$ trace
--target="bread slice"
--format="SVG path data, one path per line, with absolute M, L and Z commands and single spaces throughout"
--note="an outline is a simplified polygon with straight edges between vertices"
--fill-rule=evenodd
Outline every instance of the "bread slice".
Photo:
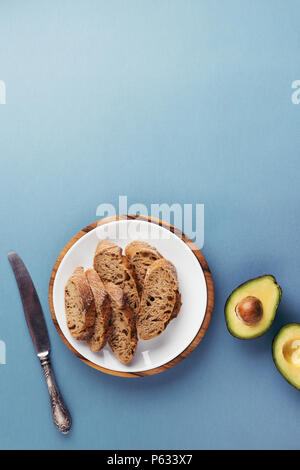
M 133 272 L 127 258 L 123 256 L 121 247 L 112 242 L 106 240 L 99 243 L 96 249 L 94 260 L 94 268 L 97 272 L 104 283 L 111 282 L 121 288 L 126 296 L 128 305 L 133 309 L 136 314 L 139 311 L 140 301 L 139 297 Z
M 87 340 L 92 335 L 95 318 L 95 304 L 93 295 L 91 290 L 83 267 L 77 267 L 68 281 L 65 288 L 65 305 L 67 325 L 72 336 L 78 340 Z
M 136 351 L 137 343 L 137 336 L 135 320 L 135 315 L 133 311 L 126 303 L 126 298 L 124 292 L 117 286 L 112 283 L 105 283 L 105 287 L 111 300 L 112 313 L 111 320 L 112 330 L 108 341 L 111 348 L 115 355 L 122 363 L 127 364 L 131 361 Z
M 125 253 L 133 269 L 135 274 L 138 291 L 140 296 L 142 295 L 143 286 L 146 273 L 149 267 L 158 259 L 162 258 L 162 255 L 153 247 L 147 243 L 142 241 L 133 241 L 127 245 L 125 249 Z
M 97 272 L 93 269 L 88 269 L 86 272 L 86 276 L 92 292 L 94 297 L 96 313 L 94 327 L 92 336 L 88 340 L 88 345 L 92 351 L 97 352 L 101 350 L 105 345 L 110 334 L 111 330 L 110 319 L 111 321 L 111 310 L 110 301 L 108 295 L 102 282 Z
M 137 329 L 140 340 L 148 340 L 154 338 L 163 332 L 171 319 L 179 313 L 181 304 L 180 295 L 178 289 L 177 274 L 176 269 L 172 263 L 162 258 L 152 263 L 148 270 L 145 278 L 140 310 L 137 319 Z
M 150 266 L 157 260 L 163 258 L 156 248 L 145 242 L 141 241 L 133 241 L 127 245 L 125 249 L 125 253 L 134 271 L 136 282 L 140 296 L 142 296 L 144 281 L 146 274 Z M 182 304 L 181 301 L 181 295 L 178 293 L 176 301 L 173 312 L 172 311 L 171 319 L 176 318 L 180 310 Z

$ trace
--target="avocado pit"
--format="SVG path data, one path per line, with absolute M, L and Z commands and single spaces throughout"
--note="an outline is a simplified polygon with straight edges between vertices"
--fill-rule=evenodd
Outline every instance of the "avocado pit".
M 261 301 L 257 298 L 253 296 L 247 296 L 239 302 L 236 306 L 235 311 L 239 319 L 249 326 L 253 326 L 257 324 L 261 319 L 263 315 L 263 306 Z

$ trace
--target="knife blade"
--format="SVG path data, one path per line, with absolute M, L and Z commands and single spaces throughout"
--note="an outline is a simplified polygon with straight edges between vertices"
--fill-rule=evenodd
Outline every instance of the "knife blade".
M 59 431 L 64 434 L 68 433 L 71 427 L 72 421 L 70 414 L 63 400 L 56 383 L 50 360 L 50 340 L 45 320 L 42 309 L 35 287 L 28 271 L 22 260 L 16 252 L 9 252 L 8 258 L 13 270 L 18 287 L 28 328 L 35 348 L 36 353 L 40 361 L 45 377 L 49 393 L 53 420 L 54 424 Z
M 38 357 L 42 356 L 50 352 L 50 342 L 46 324 L 41 306 L 35 287 L 28 271 L 22 260 L 16 252 L 9 252 L 8 258 L 12 267 L 19 290 L 23 306 L 24 313 L 30 334 Z

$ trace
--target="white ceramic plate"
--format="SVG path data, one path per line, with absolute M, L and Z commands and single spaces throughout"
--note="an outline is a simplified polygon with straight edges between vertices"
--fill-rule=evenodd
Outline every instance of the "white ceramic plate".
M 189 346 L 197 334 L 201 326 L 205 315 L 207 303 L 207 288 L 204 274 L 201 265 L 192 251 L 178 236 L 161 226 L 144 221 L 134 220 L 118 220 L 101 225 L 90 231 L 76 242 L 63 257 L 56 274 L 53 287 L 53 305 L 57 321 L 61 331 L 67 340 L 79 354 L 95 365 L 118 372 L 136 373 L 162 366 L 178 356 Z M 162 255 L 173 263 L 177 269 L 179 286 L 182 297 L 182 306 L 178 317 L 172 320 L 164 332 L 157 338 L 147 341 L 139 341 L 135 356 L 129 365 L 122 364 L 114 355 L 108 345 L 101 351 L 97 353 L 91 351 L 85 342 L 75 340 L 71 335 L 67 327 L 64 300 L 64 289 L 68 279 L 77 266 L 82 266 L 86 269 L 92 267 L 94 254 L 97 244 L 103 239 L 108 239 L 116 243 L 123 248 L 132 241 L 137 239 L 146 241 L 157 248 Z

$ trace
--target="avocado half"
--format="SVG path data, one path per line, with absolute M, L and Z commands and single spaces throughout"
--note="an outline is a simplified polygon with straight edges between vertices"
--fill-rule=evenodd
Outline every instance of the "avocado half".
M 278 370 L 289 383 L 299 390 L 300 390 L 300 324 L 292 323 L 294 324 L 288 324 L 282 327 L 274 339 L 273 344 L 273 359 Z
M 277 283 L 275 277 L 271 275 L 264 275 L 248 281 L 244 283 L 235 289 L 228 298 L 225 307 L 225 317 L 228 330 L 234 336 L 241 339 L 251 339 L 256 338 L 262 335 L 269 329 L 273 322 L 281 297 L 281 288 Z

